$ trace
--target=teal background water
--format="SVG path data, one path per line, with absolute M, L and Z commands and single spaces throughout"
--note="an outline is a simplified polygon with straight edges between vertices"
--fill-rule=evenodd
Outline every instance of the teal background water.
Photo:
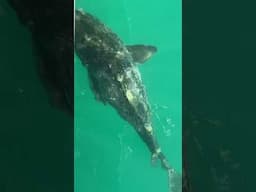
M 122 40 L 127 44 L 149 44 L 157 46 L 158 52 L 153 58 L 143 65 L 139 66 L 153 112 L 153 123 L 156 134 L 162 149 L 173 167 L 180 173 L 182 168 L 181 141 L 181 70 L 181 0 L 140 1 L 132 0 L 76 0 L 76 8 L 81 8 L 97 17 L 119 35 Z M 75 182 L 76 192 L 88 191 L 92 191 L 96 192 L 101 191 L 120 192 L 155 191 L 167 192 L 168 188 L 167 173 L 159 167 L 152 167 L 150 161 L 150 153 L 133 128 L 120 117 L 112 107 L 106 106 L 95 100 L 94 96 L 89 87 L 86 70 L 81 64 L 77 56 L 75 59 Z

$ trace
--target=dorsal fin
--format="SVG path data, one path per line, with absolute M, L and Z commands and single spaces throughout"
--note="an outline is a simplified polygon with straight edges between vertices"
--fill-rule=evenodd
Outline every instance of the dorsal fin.
M 134 62 L 142 64 L 152 57 L 152 56 L 156 51 L 157 53 L 157 48 L 155 46 L 145 45 L 130 45 L 126 46 L 128 50 L 131 54 L 133 58 Z

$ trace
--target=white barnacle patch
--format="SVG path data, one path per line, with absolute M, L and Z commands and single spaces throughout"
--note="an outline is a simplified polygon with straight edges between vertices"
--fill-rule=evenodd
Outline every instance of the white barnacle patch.
M 118 58 L 122 58 L 124 55 L 124 53 L 120 51 L 117 51 L 116 54 L 117 59 Z
M 142 81 L 141 75 L 137 67 L 135 67 L 137 66 L 133 67 L 133 70 L 136 75 L 137 76 L 139 81 Z
M 157 148 L 156 151 L 157 154 L 161 153 L 161 148 Z
M 133 94 L 131 90 L 127 90 L 126 92 L 126 96 L 129 102 L 130 101 L 132 103 L 134 99 L 134 98 Z
M 146 123 L 145 128 L 148 132 L 152 133 L 153 129 L 151 125 L 152 124 L 147 124 Z
M 86 39 L 84 40 L 90 41 L 91 41 L 91 39 L 93 38 L 89 37 L 86 33 L 84 37 Z
M 130 78 L 132 78 L 132 74 L 131 69 L 127 69 L 126 72 L 127 79 L 128 78 L 132 79 Z
M 124 77 L 123 76 L 123 75 L 118 74 L 117 77 L 117 81 L 122 82 Z
M 83 8 L 79 8 L 77 9 L 81 14 L 85 15 Z
M 113 97 L 108 98 L 112 101 L 116 101 L 116 99 L 117 98 Z

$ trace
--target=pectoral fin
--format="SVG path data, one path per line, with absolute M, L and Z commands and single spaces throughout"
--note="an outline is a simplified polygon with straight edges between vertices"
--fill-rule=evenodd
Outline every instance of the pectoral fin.
M 152 56 L 157 50 L 157 48 L 153 46 L 141 45 L 128 45 L 130 46 L 126 46 L 128 50 L 131 54 L 133 58 L 134 62 L 142 64 L 152 57 Z

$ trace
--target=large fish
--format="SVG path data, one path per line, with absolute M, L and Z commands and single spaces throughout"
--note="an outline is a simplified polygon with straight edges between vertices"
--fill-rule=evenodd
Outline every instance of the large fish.
M 158 159 L 161 161 L 162 167 L 166 169 L 172 178 L 174 172 L 160 148 L 155 137 L 151 119 L 151 112 L 145 89 L 142 82 L 140 74 L 137 68 L 137 63 L 143 63 L 151 57 L 157 50 L 155 46 L 139 45 L 125 46 L 118 36 L 114 33 L 105 25 L 96 18 L 90 14 L 81 10 L 77 10 L 75 13 L 75 51 L 82 62 L 88 70 L 88 74 L 92 89 L 97 99 L 105 104 L 109 104 L 116 109 L 120 116 L 131 124 L 142 139 L 146 144 L 152 154 L 152 158 L 154 161 Z

